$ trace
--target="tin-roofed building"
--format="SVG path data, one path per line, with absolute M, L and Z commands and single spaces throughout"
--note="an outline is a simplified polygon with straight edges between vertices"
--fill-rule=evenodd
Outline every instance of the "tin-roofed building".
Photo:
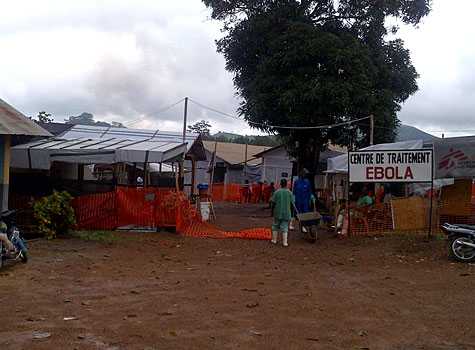
M 27 117 L 0 98 L 0 211 L 8 210 L 9 177 L 11 153 L 11 142 L 12 136 L 20 136 L 24 135 L 33 136 L 51 136 L 51 134 L 36 123 Z

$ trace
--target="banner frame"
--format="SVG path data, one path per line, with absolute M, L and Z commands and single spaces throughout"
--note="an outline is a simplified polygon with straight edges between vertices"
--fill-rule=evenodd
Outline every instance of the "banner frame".
M 347 177 L 348 181 L 347 197 L 348 217 L 348 233 L 351 234 L 351 209 L 349 208 L 350 200 L 350 188 L 352 183 L 400 183 L 404 184 L 417 183 L 431 183 L 430 196 L 429 224 L 428 237 L 429 239 L 432 238 L 433 197 L 434 185 L 434 148 L 433 146 L 430 148 L 404 149 L 395 149 L 373 150 L 365 150 L 347 151 L 348 159 L 347 163 L 348 169 Z M 352 153 L 366 153 L 389 152 L 399 152 L 402 151 L 427 151 L 431 153 L 431 179 L 427 181 L 393 181 L 395 182 L 387 181 L 351 181 L 350 171 L 351 171 L 350 161 L 350 157 Z

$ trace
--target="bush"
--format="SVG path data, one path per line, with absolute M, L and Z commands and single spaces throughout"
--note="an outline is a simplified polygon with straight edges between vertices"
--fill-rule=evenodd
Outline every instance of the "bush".
M 55 238 L 59 234 L 65 234 L 76 224 L 74 210 L 71 205 L 72 196 L 67 191 L 60 192 L 54 191 L 52 195 L 42 198 L 36 202 L 33 207 L 34 211 L 34 216 L 38 223 L 38 229 L 40 233 L 44 234 L 46 238 L 51 239 Z

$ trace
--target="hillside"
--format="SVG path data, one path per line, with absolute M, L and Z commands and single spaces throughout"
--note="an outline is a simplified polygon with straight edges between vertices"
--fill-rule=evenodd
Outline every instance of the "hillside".
M 396 138 L 396 141 L 403 141 L 416 140 L 431 141 L 436 139 L 438 138 L 421 130 L 415 127 L 407 125 L 401 124 L 401 125 L 398 130 L 398 134 Z

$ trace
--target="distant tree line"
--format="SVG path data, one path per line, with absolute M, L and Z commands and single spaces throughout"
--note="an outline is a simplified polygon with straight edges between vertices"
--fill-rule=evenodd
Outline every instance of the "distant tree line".
M 273 135 L 265 136 L 255 135 L 247 136 L 229 133 L 220 132 L 214 135 L 211 135 L 211 124 L 205 120 L 201 120 L 187 127 L 187 131 L 200 134 L 204 140 L 232 143 L 245 144 L 263 146 L 268 146 L 272 147 L 275 146 L 280 145 L 280 141 L 278 137 Z

